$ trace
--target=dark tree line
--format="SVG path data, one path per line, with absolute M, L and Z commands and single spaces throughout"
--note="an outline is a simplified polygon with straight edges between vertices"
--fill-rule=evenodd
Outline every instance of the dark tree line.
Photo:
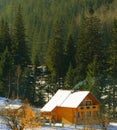
M 92 14 L 91 12 L 90 15 L 86 17 L 83 18 L 78 31 L 78 37 L 77 44 L 72 36 L 73 34 L 68 37 L 68 40 L 64 39 L 65 38 L 61 35 L 62 33 L 62 29 L 61 29 L 63 25 L 57 22 L 58 26 L 55 26 L 54 31 L 53 29 L 54 34 L 52 36 L 52 40 L 50 40 L 50 42 L 47 53 L 46 58 L 46 63 L 50 72 L 51 72 L 51 78 L 57 80 L 50 80 L 55 84 L 56 90 L 60 88 L 61 88 L 61 85 L 57 86 L 57 82 L 61 82 L 60 81 L 59 79 L 63 79 L 62 81 L 64 85 L 62 87 L 64 89 L 68 89 L 87 90 L 91 91 L 98 99 L 106 104 L 107 103 L 109 108 L 108 109 L 113 113 L 111 113 L 114 119 L 116 118 L 116 110 L 117 102 L 116 104 L 117 94 L 117 85 L 116 80 L 117 82 L 116 76 L 117 78 L 116 64 L 117 60 L 116 58 L 117 48 L 116 50 L 117 44 L 116 38 L 117 32 L 116 28 L 117 30 L 116 24 L 117 26 L 117 20 L 115 19 L 112 24 L 112 29 L 110 30 L 111 36 L 109 37 L 110 41 L 110 43 L 105 44 L 104 35 L 104 27 L 99 18 Z M 107 97 L 103 99 L 104 95 L 108 96 Z M 74 88 L 75 84 L 77 87 Z M 109 103 L 110 101 L 111 99 L 111 103 Z
M 29 63 L 30 61 L 29 54 L 26 41 L 25 30 L 24 23 L 21 10 L 21 6 L 19 6 L 16 13 L 16 16 L 13 29 L 11 30 L 10 30 L 7 22 L 3 19 L 1 20 L 0 33 L 0 70 L 0 94 L 3 96 L 10 97 L 14 96 L 13 97 L 19 96 L 19 87 L 21 83 L 22 77 L 23 74 L 25 69 Z
M 75 20 L 78 9 L 75 6 L 74 11 L 76 13 L 72 19 L 72 23 L 69 22 L 65 15 L 58 14 L 57 18 L 52 21 L 51 25 L 47 29 L 45 21 L 35 21 L 35 23 L 42 34 L 34 33 L 31 32 L 31 35 L 28 31 L 29 37 L 26 36 L 26 31 L 25 27 L 27 27 L 28 23 L 24 24 L 24 19 L 23 19 L 21 6 L 20 5 L 14 17 L 14 22 L 13 26 L 9 28 L 9 23 L 6 22 L 6 18 L 1 20 L 0 31 L 0 95 L 8 97 L 27 99 L 34 105 L 43 105 L 46 97 L 45 98 L 44 92 L 53 94 L 60 88 L 64 89 L 87 90 L 91 91 L 97 98 L 103 102 L 108 105 L 108 109 L 112 116 L 116 119 L 116 110 L 117 102 L 116 104 L 117 94 L 117 85 L 116 81 L 117 73 L 116 66 L 117 58 L 117 37 L 116 39 L 117 31 L 117 22 L 116 17 L 110 25 L 110 28 L 101 22 L 100 18 L 95 15 L 95 11 L 90 7 L 87 17 L 83 11 L 80 16 L 81 16 L 78 25 Z M 41 61 L 48 67 L 47 73 L 44 71 L 40 72 L 39 68 Z M 90 3 L 84 2 L 83 4 L 81 1 L 83 7 L 89 7 Z M 37 83 L 42 79 L 46 80 L 46 84 Z M 36 44 L 43 39 L 47 41 L 45 41 L 38 45 Z M 43 50 L 44 56 L 43 54 L 40 60 L 40 56 Z M 70 1 L 72 5 L 75 2 Z M 48 7 L 52 4 L 48 3 Z M 36 37 L 32 41 L 32 37 Z M 72 11 L 68 10 L 69 14 Z M 106 99 L 101 97 L 106 96 Z M 29 43 L 33 45 L 28 46 Z M 53 4 L 57 4 L 54 1 Z M 47 20 L 47 17 L 44 18 Z
M 76 21 L 78 25 L 81 18 L 86 15 L 89 8 L 93 8 L 98 16 L 100 17 L 102 21 L 106 21 L 105 24 L 107 24 L 111 22 L 112 21 L 110 13 L 115 16 L 117 15 L 113 12 L 116 12 L 116 0 L 69 0 L 69 2 L 66 0 L 58 1 L 60 0 L 40 0 L 35 2 L 34 0 L 24 0 L 26 1 L 20 0 L 10 0 L 12 1 L 5 0 L 1 0 L 0 9 L 0 16 L 5 17 L 6 17 L 8 22 L 9 22 L 10 28 L 14 22 L 16 9 L 18 4 L 21 4 L 23 8 L 24 20 L 26 29 L 26 33 L 30 38 L 29 43 L 28 43 L 31 49 L 31 61 L 34 61 L 35 56 L 37 53 L 41 63 L 44 63 L 45 52 L 47 48 L 48 44 L 48 42 L 52 33 L 53 26 L 56 20 L 62 17 L 66 22 L 65 21 L 66 26 L 66 30 L 68 34 L 69 35 L 75 31 L 73 30 L 77 28 L 76 23 Z M 108 21 L 106 18 L 108 18 L 109 17 Z M 104 17 L 101 16 L 104 15 Z M 99 15 L 98 13 L 99 10 Z

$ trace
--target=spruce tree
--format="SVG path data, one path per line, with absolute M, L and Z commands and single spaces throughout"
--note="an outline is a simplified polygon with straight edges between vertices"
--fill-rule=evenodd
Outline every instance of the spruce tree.
M 20 91 L 20 95 L 23 99 L 27 99 L 30 103 L 34 105 L 35 95 L 36 97 L 35 92 L 36 82 L 36 78 L 34 73 L 33 68 L 28 68 L 28 66 L 25 70 L 25 73 L 23 77 L 22 78 L 22 82 L 23 82 L 19 89 L 20 89 L 19 93 Z
M 68 69 L 70 65 L 71 64 L 74 68 L 75 66 L 75 57 L 76 49 L 75 42 L 72 35 L 70 35 L 69 34 L 68 39 L 65 50 L 65 54 L 66 58 L 65 56 L 66 65 L 66 69 Z
M 104 61 L 103 53 L 103 49 L 102 36 L 102 32 L 100 20 L 96 17 L 91 15 L 91 16 L 84 18 L 80 27 L 80 29 L 78 41 L 76 56 L 77 68 L 78 79 L 76 80 L 80 81 L 84 80 L 86 77 L 86 75 L 88 64 L 92 63 L 95 57 L 97 57 L 97 59 L 100 65 L 100 70 L 99 68 L 100 74 L 103 68 L 103 59 Z
M 100 100 L 102 93 L 103 88 L 102 90 L 101 88 L 100 79 L 101 78 L 101 74 L 99 74 L 98 70 L 99 72 L 99 64 L 97 63 L 99 63 L 96 57 L 95 57 L 93 61 L 91 62 L 93 63 L 88 64 L 87 72 L 85 82 L 84 88 L 82 89 L 90 91 L 96 96 L 94 97 L 98 98 Z
M 1 20 L 0 31 L 0 46 L 1 44 L 0 53 L 1 54 L 0 61 L 0 71 L 1 69 L 0 73 L 1 81 L 0 81 L 2 85 L 3 90 L 2 90 L 3 92 L 1 93 L 5 96 L 8 96 L 8 98 L 11 91 L 11 83 L 12 79 L 11 72 L 13 73 L 13 60 L 11 52 L 11 39 L 9 27 L 7 22 L 3 19 Z
M 3 63 L 1 59 L 0 61 L 0 95 L 3 95 L 4 97 L 3 90 L 3 78 L 2 80 L 3 76 Z M 1 58 L 2 60 L 2 55 Z
M 74 72 L 72 65 L 70 63 L 68 70 L 66 74 L 65 81 L 65 89 L 72 89 L 73 88 L 73 84 Z
M 61 21 L 57 21 L 55 26 L 53 34 L 48 47 L 46 58 L 46 62 L 49 69 L 51 73 L 52 77 L 56 79 L 64 76 L 64 43 L 63 24 Z
M 29 62 L 29 51 L 27 45 L 25 31 L 24 22 L 22 14 L 22 9 L 20 4 L 18 7 L 18 9 L 16 15 L 14 28 L 14 32 L 13 36 L 14 34 L 13 38 L 14 36 L 13 51 L 15 65 L 19 65 L 21 66 L 21 70 L 22 69 L 27 66 L 27 65 Z
M 1 21 L 0 30 L 0 54 L 2 54 L 4 52 L 5 48 L 5 44 L 3 42 L 3 37 L 4 25 L 4 20 Z
M 114 19 L 114 20 L 111 32 L 111 44 L 109 46 L 109 51 L 108 49 L 109 54 L 108 63 L 109 67 L 108 68 L 108 73 L 110 78 L 108 79 L 112 82 L 110 82 L 110 87 L 109 89 L 111 96 L 108 96 L 112 99 L 111 100 L 112 103 L 110 107 L 112 107 L 112 114 L 114 119 L 117 117 L 115 117 L 117 102 L 116 104 L 117 96 L 116 98 L 117 92 L 117 19 Z
M 4 19 L 1 20 L 0 29 L 0 53 L 3 53 L 5 51 L 6 47 L 7 47 L 10 52 L 11 50 L 11 36 L 10 35 L 8 23 L 5 21 L 4 20 Z
M 3 91 L 2 92 L 3 96 L 5 96 L 9 97 L 10 94 L 12 89 L 11 87 L 12 81 L 13 66 L 13 59 L 11 53 L 9 52 L 7 46 L 5 50 L 3 53 L 2 52 L 0 63 L 0 68 L 1 72 L 0 70 L 1 83 L 3 86 L 2 85 Z
M 19 5 L 16 13 L 14 25 L 14 28 L 12 36 L 12 53 L 14 60 L 14 78 L 15 76 L 14 81 L 14 96 L 20 97 L 21 91 L 20 93 L 21 89 L 21 86 L 24 86 L 24 82 L 23 78 L 25 71 L 26 68 L 30 61 L 29 55 L 29 51 L 26 39 L 25 29 L 24 22 L 23 18 L 21 5 Z

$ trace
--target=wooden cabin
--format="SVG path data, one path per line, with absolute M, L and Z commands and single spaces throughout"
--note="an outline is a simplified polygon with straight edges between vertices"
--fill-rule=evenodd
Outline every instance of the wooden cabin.
M 41 110 L 46 119 L 50 120 L 50 121 L 66 123 L 67 124 L 79 124 L 84 123 L 82 124 L 91 123 L 98 123 L 99 119 L 100 108 L 101 104 L 89 91 L 80 91 L 74 92 L 67 90 L 58 90 L 57 92 L 50 100 Z

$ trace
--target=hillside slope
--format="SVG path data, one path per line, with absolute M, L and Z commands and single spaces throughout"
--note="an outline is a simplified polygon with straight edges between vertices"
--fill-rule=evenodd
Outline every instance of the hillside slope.
M 96 15 L 101 18 L 103 22 L 108 23 L 109 23 L 110 19 L 115 17 L 117 9 L 116 8 L 117 3 L 116 0 L 69 0 L 69 3 L 68 0 L 40 0 L 36 1 L 32 0 L 9 0 L 11 1 L 5 0 L 0 0 L 0 14 L 1 18 L 3 17 L 8 21 L 11 28 L 14 23 L 14 19 L 16 11 L 17 8 L 20 3 L 21 5 L 24 18 L 26 31 L 28 38 L 29 46 L 32 48 L 32 59 L 35 54 L 33 54 L 34 53 L 38 53 L 41 61 L 42 62 L 44 61 L 43 57 L 44 57 L 48 43 L 49 39 L 50 39 L 53 27 L 57 19 L 63 19 L 65 22 L 66 29 L 67 35 L 71 33 L 73 33 L 75 28 L 79 28 L 76 26 L 79 24 L 79 20 L 83 17 L 81 16 L 87 15 L 89 8 L 93 8 L 95 12 Z

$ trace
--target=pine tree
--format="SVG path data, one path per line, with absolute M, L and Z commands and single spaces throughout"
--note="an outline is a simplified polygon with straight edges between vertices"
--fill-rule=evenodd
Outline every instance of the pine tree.
M 2 85 L 3 89 L 2 95 L 3 93 L 3 95 L 8 97 L 10 93 L 12 80 L 12 76 L 13 64 L 13 59 L 11 53 L 9 52 L 7 46 L 5 50 L 3 53 L 2 52 L 0 63 L 0 70 L 1 70 L 3 71 L 0 71 L 1 81 L 1 82 L 3 86 Z
M 21 95 L 20 89 L 21 91 L 21 86 L 24 86 L 23 77 L 23 76 L 25 72 L 25 70 L 30 61 L 29 54 L 29 52 L 26 40 L 26 36 L 25 31 L 24 22 L 23 18 L 21 5 L 19 5 L 16 13 L 14 27 L 12 35 L 12 46 L 11 51 L 13 56 L 14 62 L 14 74 L 13 72 L 14 76 L 14 88 L 13 93 L 14 93 L 13 97 L 14 96 L 20 97 L 21 96 L 20 93 Z
M 113 113 L 112 111 L 113 118 L 117 118 L 115 117 L 116 113 L 115 115 L 116 111 L 116 109 L 117 103 L 116 105 L 117 96 L 116 98 L 117 92 L 117 19 L 115 19 L 113 23 L 112 29 L 111 32 L 111 44 L 109 46 L 109 52 L 108 50 L 109 54 L 109 57 L 108 62 L 109 66 L 108 70 L 109 76 L 111 80 L 110 85 L 110 90 L 109 90 L 111 95 L 110 99 L 111 98 L 112 105 L 112 109 Z
M 5 44 L 3 42 L 3 32 L 4 28 L 3 30 L 4 26 L 4 20 L 1 21 L 0 32 L 0 54 L 4 52 L 5 48 Z
M 67 70 L 69 68 L 70 64 L 74 67 L 75 67 L 75 56 L 76 50 L 75 41 L 73 40 L 73 36 L 71 35 L 69 35 L 67 43 L 65 50 L 66 55 L 65 60 L 66 60 L 66 64 Z
M 8 23 L 5 21 L 4 20 L 4 19 L 1 20 L 0 31 L 0 47 L 1 45 L 0 49 L 0 53 L 3 53 L 6 48 L 7 47 L 10 52 L 11 50 L 11 36 L 10 36 Z
M 23 82 L 19 89 L 20 89 L 19 93 L 20 91 L 20 95 L 23 99 L 27 99 L 30 103 L 34 105 L 35 95 L 36 97 L 35 92 L 36 82 L 35 84 L 36 80 L 36 77 L 34 73 L 33 68 L 27 68 L 26 70 L 25 68 L 25 73 L 22 78 L 22 82 Z
M 19 5 L 16 15 L 15 23 L 14 28 L 14 36 L 13 51 L 15 65 L 19 65 L 21 66 L 21 70 L 22 69 L 27 66 L 27 65 L 29 62 L 29 51 L 27 46 L 26 39 L 25 31 L 24 22 L 22 14 L 22 9 L 20 5 Z
M 80 27 L 80 29 L 78 41 L 76 56 L 77 65 L 78 81 L 81 81 L 85 79 L 86 78 L 86 74 L 88 65 L 89 64 L 93 62 L 95 56 L 96 56 L 98 61 L 100 65 L 100 70 L 99 68 L 100 74 L 103 68 L 103 62 L 104 60 L 103 55 L 103 51 L 102 36 L 102 32 L 100 20 L 96 17 L 95 16 L 91 16 L 89 17 L 84 18 Z
M 65 83 L 65 89 L 72 89 L 73 87 L 73 82 L 74 74 L 73 76 L 74 72 L 72 65 L 70 65 L 67 73 L 66 72 Z
M 1 59 L 0 62 L 0 94 L 1 96 L 3 94 L 4 96 L 3 91 L 3 81 L 2 79 L 3 75 L 2 77 L 3 73 L 3 64 Z
M 92 92 L 95 96 L 96 97 L 100 100 L 102 94 L 100 82 L 100 76 L 102 76 L 98 73 L 99 69 L 99 65 L 96 57 L 95 57 L 92 63 L 88 64 L 87 75 L 86 76 L 85 83 L 86 81 L 84 88 L 84 90 L 87 90 Z
M 0 66 L 1 72 L 0 70 L 1 82 L 0 80 L 3 89 L 2 92 L 2 93 L 4 96 L 8 96 L 8 98 L 11 91 L 11 83 L 12 79 L 11 72 L 13 73 L 13 62 L 14 64 L 11 52 L 11 39 L 9 27 L 7 22 L 3 19 L 1 20 L 0 31 L 0 46 L 1 44 L 0 53 L 1 54 L 0 61 Z
M 55 29 L 54 27 L 54 31 L 51 41 L 50 39 L 50 43 L 48 47 L 46 58 L 46 62 L 49 69 L 53 78 L 57 79 L 57 77 L 59 78 L 64 76 L 64 41 L 63 37 L 64 39 L 63 30 L 63 23 L 61 21 L 57 21 L 56 24 Z

